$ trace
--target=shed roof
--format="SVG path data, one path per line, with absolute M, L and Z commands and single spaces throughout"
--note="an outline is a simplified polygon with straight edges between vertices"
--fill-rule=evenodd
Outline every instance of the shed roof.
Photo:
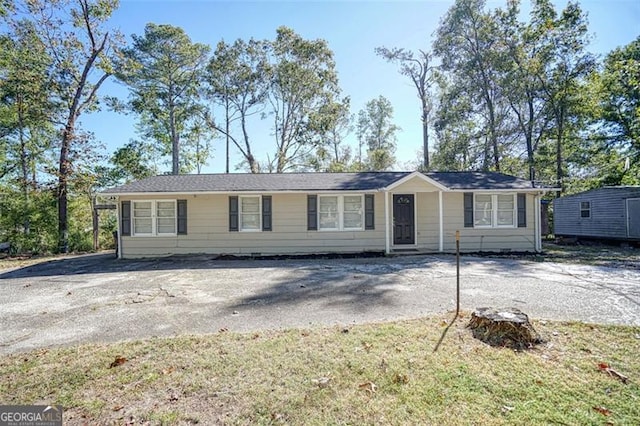
M 589 190 L 573 194 L 564 195 L 558 199 L 568 199 L 577 198 L 588 197 L 596 195 L 604 195 L 608 194 L 612 196 L 623 196 L 626 194 L 630 194 L 636 197 L 636 194 L 640 194 L 640 186 L 603 186 L 605 187 L 596 188 Z
M 143 193 L 186 193 L 209 192 L 273 192 L 296 191 L 369 191 L 385 188 L 397 181 L 417 172 L 359 172 L 357 173 L 302 173 L 260 174 L 241 173 L 185 175 L 163 175 L 155 176 L 105 190 L 102 194 L 111 195 Z M 514 190 L 535 189 L 531 182 L 513 176 L 492 172 L 431 172 L 423 174 L 451 190 Z

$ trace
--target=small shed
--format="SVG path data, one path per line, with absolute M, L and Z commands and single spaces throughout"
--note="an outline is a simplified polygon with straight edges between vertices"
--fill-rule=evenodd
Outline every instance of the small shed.
M 640 186 L 617 186 L 615 187 L 605 187 L 559 198 L 554 201 L 554 232 L 556 236 L 593 238 L 598 239 L 629 241 L 640 241 Z

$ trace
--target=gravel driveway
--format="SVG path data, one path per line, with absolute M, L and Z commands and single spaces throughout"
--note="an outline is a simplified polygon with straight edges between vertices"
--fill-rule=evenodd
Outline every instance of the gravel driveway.
M 212 260 L 210 256 L 145 260 L 115 260 L 112 255 L 99 254 L 57 260 L 17 270 L 0 272 L 0 353 L 10 353 L 54 345 L 65 345 L 82 342 L 107 342 L 156 336 L 209 333 L 225 329 L 236 331 L 358 323 L 413 318 L 455 309 L 455 258 L 451 256 L 418 256 L 325 260 Z M 461 307 L 467 311 L 482 306 L 516 306 L 535 318 L 618 324 L 640 325 L 640 274 L 635 270 L 464 256 L 461 262 Z

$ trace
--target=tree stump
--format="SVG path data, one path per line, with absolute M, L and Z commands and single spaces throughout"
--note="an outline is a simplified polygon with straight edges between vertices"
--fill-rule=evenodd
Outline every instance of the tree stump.
M 471 329 L 474 337 L 492 346 L 502 346 L 517 349 L 523 349 L 530 348 L 534 345 L 542 342 L 541 336 L 537 333 L 529 321 L 528 316 L 517 308 L 503 308 L 499 309 L 491 308 L 477 308 L 472 314 L 470 321 L 467 327 Z

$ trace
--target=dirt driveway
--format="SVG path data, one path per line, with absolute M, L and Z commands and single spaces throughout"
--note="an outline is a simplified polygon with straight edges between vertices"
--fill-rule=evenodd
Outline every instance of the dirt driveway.
M 17 270 L 0 272 L 0 353 L 11 353 L 35 348 L 84 342 L 106 342 L 156 336 L 209 333 L 225 329 L 237 331 L 369 322 L 418 317 L 455 308 L 455 258 L 451 256 L 413 256 L 389 258 L 322 260 L 254 260 L 228 261 L 212 260 L 210 256 L 145 260 L 118 260 L 103 254 L 57 260 Z M 570 320 L 617 324 L 640 325 L 640 275 L 637 270 L 487 258 L 463 257 L 461 267 L 461 306 L 467 310 L 483 306 L 516 306 L 535 318 Z

